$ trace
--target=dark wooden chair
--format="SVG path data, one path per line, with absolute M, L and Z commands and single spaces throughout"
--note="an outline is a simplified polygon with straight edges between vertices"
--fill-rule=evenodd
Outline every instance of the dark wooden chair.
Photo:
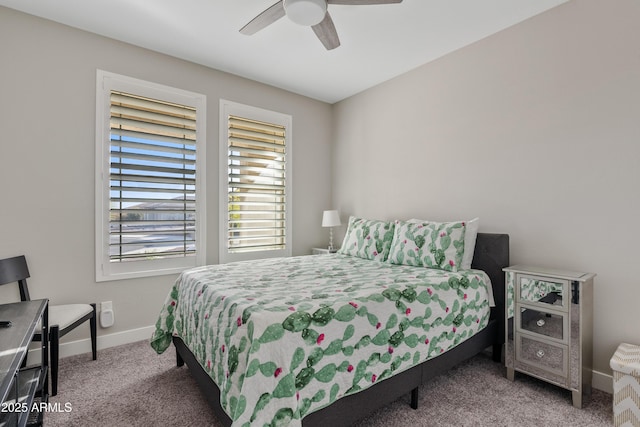
M 93 361 L 96 360 L 96 303 L 90 304 L 49 305 L 49 344 L 51 380 L 52 390 L 51 396 L 56 396 L 57 388 L 59 357 L 59 339 L 78 326 L 89 319 L 90 326 Z M 0 285 L 18 282 L 21 300 L 26 301 L 30 300 L 26 279 L 30 277 L 25 255 L 0 260 Z M 34 341 L 41 341 L 43 336 L 40 332 L 34 335 Z M 36 329 L 41 331 L 41 326 Z

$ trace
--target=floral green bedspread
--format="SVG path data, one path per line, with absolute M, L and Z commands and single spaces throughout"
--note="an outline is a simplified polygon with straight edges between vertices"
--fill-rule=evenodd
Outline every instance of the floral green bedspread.
M 414 365 L 447 351 L 485 327 L 488 323 L 490 282 L 485 273 L 478 270 L 463 270 L 455 273 L 432 269 L 390 264 L 337 254 L 259 260 L 193 268 L 182 273 L 171 290 L 161 311 L 150 345 L 160 354 L 170 346 L 172 334 L 180 337 L 221 390 L 221 404 L 236 426 L 290 425 L 299 426 L 304 416 L 329 404 L 341 397 L 366 388 Z

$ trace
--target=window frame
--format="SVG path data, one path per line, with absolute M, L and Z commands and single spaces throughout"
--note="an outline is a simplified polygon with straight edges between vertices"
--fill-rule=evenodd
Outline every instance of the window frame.
M 96 82 L 96 126 L 95 201 L 95 240 L 96 282 L 165 275 L 178 273 L 187 268 L 204 265 L 206 261 L 206 132 L 206 99 L 205 95 L 121 75 L 97 69 Z M 196 251 L 195 256 L 176 258 L 166 258 L 110 263 L 109 246 L 110 173 L 110 116 L 111 112 L 110 95 L 112 90 L 119 91 L 150 98 L 189 106 L 196 108 L 196 215 L 195 224 Z
M 265 258 L 287 257 L 292 255 L 292 155 L 292 140 L 293 128 L 291 115 L 222 99 L 220 99 L 220 122 L 219 155 L 220 159 L 219 228 L 219 264 L 237 261 L 242 261 Z M 230 253 L 228 249 L 229 217 L 228 202 L 228 179 L 229 167 L 228 163 L 229 141 L 229 116 L 239 116 L 245 118 L 284 126 L 285 130 L 285 248 L 280 250 L 275 249 Z

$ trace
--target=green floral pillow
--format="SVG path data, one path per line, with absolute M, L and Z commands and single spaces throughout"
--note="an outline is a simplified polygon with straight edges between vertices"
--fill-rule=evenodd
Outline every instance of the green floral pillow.
M 349 219 L 348 227 L 341 247 L 338 253 L 378 261 L 386 261 L 394 234 L 394 223 L 376 220 L 368 220 L 352 216 Z
M 396 221 L 393 241 L 387 261 L 394 264 L 400 264 L 425 267 L 456 272 L 462 261 L 464 252 L 465 222 L 433 223 L 435 222 L 412 223 L 401 221 Z

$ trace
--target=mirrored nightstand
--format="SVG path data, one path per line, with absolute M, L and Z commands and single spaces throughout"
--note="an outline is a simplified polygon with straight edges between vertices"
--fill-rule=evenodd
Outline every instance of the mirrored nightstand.
M 335 248 L 332 250 L 327 249 L 329 248 L 312 248 L 312 255 L 316 255 L 333 253 L 338 252 L 336 251 L 340 248 Z
M 516 265 L 504 269 L 507 284 L 505 361 L 508 379 L 514 380 L 515 371 L 533 376 L 572 391 L 573 405 L 578 408 L 582 407 L 584 400 L 590 396 L 591 391 L 593 332 L 593 273 L 575 272 L 528 266 Z

